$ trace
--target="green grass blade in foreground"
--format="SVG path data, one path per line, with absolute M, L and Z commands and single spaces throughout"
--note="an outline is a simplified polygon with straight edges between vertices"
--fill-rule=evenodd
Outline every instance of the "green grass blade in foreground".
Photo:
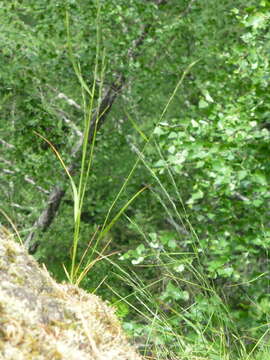
M 260 337 L 255 345 L 251 351 L 248 355 L 245 360 L 250 360 L 251 355 L 252 355 L 259 346 L 263 340 L 270 331 L 269 324 L 267 324 L 267 328 L 268 327 L 261 337 Z
M 134 128 L 140 135 L 145 142 L 149 142 L 147 141 L 149 140 L 143 132 L 139 127 L 137 124 L 125 109 L 123 109 L 123 110 L 126 115 L 128 119 L 131 123 Z
M 131 197 L 131 199 L 127 201 L 127 202 L 120 210 L 112 220 L 101 232 L 101 236 L 104 236 L 112 227 L 119 218 L 129 206 L 132 202 L 148 187 L 144 187 L 141 189 Z
M 60 154 L 51 142 L 43 136 L 35 131 L 34 132 L 34 133 L 48 143 L 51 148 L 56 155 L 69 178 L 72 189 L 74 205 L 73 210 L 74 208 L 74 215 L 75 231 L 72 254 L 72 265 L 70 274 L 67 276 L 70 282 L 74 282 L 74 273 L 76 254 L 77 246 L 79 237 L 79 233 L 80 211 L 80 199 L 78 191 L 74 181 Z M 64 270 L 67 275 L 66 269 L 64 266 Z
M 169 333 L 174 336 L 176 340 L 183 344 L 182 336 L 180 334 L 176 334 L 165 315 L 163 310 L 161 308 L 162 304 L 157 301 L 150 291 L 152 287 L 158 283 L 163 281 L 165 279 L 159 279 L 147 285 L 144 285 L 139 277 L 134 273 L 130 274 L 125 271 L 121 266 L 110 259 L 106 259 L 112 265 L 118 269 L 122 275 L 114 274 L 119 277 L 121 281 L 133 288 L 133 290 L 128 296 L 122 297 L 111 287 L 107 283 L 106 285 L 110 288 L 112 292 L 118 296 L 120 300 L 125 302 L 137 312 L 147 319 L 152 324 L 153 315 L 157 321 L 157 327 L 156 331 L 162 331 L 165 327 L 167 330 L 170 329 Z M 199 335 L 202 339 L 206 340 L 203 333 L 199 327 L 185 316 L 184 311 L 180 312 L 172 308 L 171 307 L 171 311 L 175 314 Z M 138 301 L 143 307 L 144 311 L 139 309 L 132 304 L 127 298 L 135 296 Z M 201 286 L 198 284 L 194 284 L 192 285 Z M 156 310 L 152 310 L 153 307 Z
M 141 160 L 139 156 L 138 156 L 133 166 L 116 196 L 106 215 L 102 228 L 103 229 L 105 228 L 111 212 L 128 183 Z M 184 71 L 176 85 L 167 103 L 164 108 L 158 122 L 159 124 L 162 120 L 168 108 L 176 94 L 179 88 L 182 84 L 187 74 L 188 74 L 192 67 L 196 65 L 200 60 L 195 60 L 197 61 L 192 62 Z M 143 155 L 145 151 L 147 146 L 151 140 L 154 134 L 154 132 L 158 124 L 153 128 L 153 129 L 149 137 L 147 138 L 142 132 L 140 133 L 142 137 L 147 139 L 145 142 L 141 151 L 140 151 Z
M 76 277 L 78 269 L 76 265 L 77 250 L 78 246 L 80 231 L 81 212 L 84 201 L 85 192 L 90 173 L 94 151 L 98 119 L 96 119 L 94 131 L 90 146 L 90 151 L 88 150 L 89 146 L 89 136 L 94 105 L 94 99 L 96 87 L 96 80 L 98 76 L 99 68 L 100 44 L 101 38 L 100 29 L 101 25 L 100 20 L 100 2 L 98 1 L 97 6 L 96 27 L 97 31 L 96 46 L 96 56 L 92 89 L 90 90 L 81 73 L 80 65 L 76 63 L 72 47 L 71 37 L 70 33 L 69 16 L 68 12 L 66 12 L 67 39 L 68 43 L 69 55 L 76 75 L 81 85 L 82 97 L 84 105 L 84 126 L 82 148 L 82 153 L 80 175 L 78 189 L 78 207 L 78 215 L 75 219 L 74 237 L 72 251 L 72 260 L 70 272 L 70 276 L 71 282 L 76 282 Z M 103 53 L 102 59 L 101 74 L 102 82 L 100 88 L 98 99 L 101 99 L 101 92 L 105 68 L 104 61 L 105 57 Z M 99 112 L 99 104 L 98 102 L 97 115 Z M 85 99 L 88 94 L 88 100 Z M 89 159 L 87 159 L 88 153 L 89 155 Z
M 75 59 L 73 50 L 72 49 L 72 45 L 70 28 L 70 24 L 69 15 L 68 11 L 66 11 L 66 23 L 67 35 L 67 39 L 68 51 L 74 71 L 82 87 L 91 98 L 93 95 L 93 94 L 86 83 L 81 75 L 80 68 L 77 63 Z
M 92 261 L 92 257 L 95 256 L 97 248 L 98 245 L 100 240 L 105 236 L 124 212 L 130 205 L 146 188 L 147 187 L 145 187 L 141 189 L 136 193 L 133 196 L 120 210 L 111 221 L 105 228 L 101 230 L 99 234 L 92 250 L 86 265 L 85 264 L 85 268 L 88 268 Z M 86 274 L 84 270 L 82 270 L 76 282 L 78 284 L 82 281 Z M 103 252 L 104 252 L 109 244 L 108 242 L 107 245 L 104 247 Z M 80 271 L 78 267 L 77 272 Z
M 34 132 L 34 133 L 46 142 L 51 148 L 56 155 L 65 171 L 70 181 L 73 193 L 74 207 L 74 218 L 75 222 L 77 217 L 78 217 L 79 211 L 79 198 L 77 188 L 73 179 L 61 156 L 60 154 L 51 142 L 42 135 L 35 131 Z

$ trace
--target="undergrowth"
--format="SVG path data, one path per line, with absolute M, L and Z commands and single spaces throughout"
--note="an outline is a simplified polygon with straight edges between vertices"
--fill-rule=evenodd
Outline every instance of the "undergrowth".
M 209 254 L 196 230 L 189 219 L 176 177 L 168 164 L 162 177 L 152 165 L 147 156 L 149 146 L 155 149 L 157 157 L 166 164 L 164 156 L 154 135 L 157 128 L 162 122 L 171 103 L 186 76 L 198 61 L 191 63 L 182 74 L 150 135 L 145 135 L 129 115 L 134 128 L 141 140 L 140 145 L 132 144 L 137 157 L 132 168 L 126 177 L 105 216 L 104 222 L 92 235 L 88 244 L 81 249 L 81 218 L 88 181 L 91 176 L 96 139 L 97 123 L 89 145 L 89 135 L 93 112 L 99 109 L 106 68 L 106 57 L 101 48 L 100 37 L 100 8 L 97 12 L 97 30 L 96 65 L 94 71 L 92 89 L 86 84 L 72 49 L 72 37 L 67 15 L 67 33 L 69 56 L 81 87 L 82 101 L 84 109 L 84 128 L 81 163 L 78 185 L 63 160 L 60 153 L 45 136 L 37 134 L 48 143 L 60 161 L 68 176 L 72 190 L 74 206 L 74 233 L 70 259 L 68 264 L 64 264 L 65 274 L 69 281 L 97 293 L 109 294 L 110 300 L 116 308 L 125 330 L 134 340 L 142 354 L 148 359 L 215 360 L 268 360 L 270 356 L 267 346 L 269 335 L 269 324 L 252 329 L 242 328 L 241 312 L 238 319 L 229 300 L 242 290 L 241 277 L 236 284 L 226 283 L 226 277 L 210 277 L 206 270 Z M 136 199 L 149 191 L 173 226 L 173 230 L 164 229 L 159 230 L 144 225 L 143 218 L 129 216 L 127 211 Z M 143 164 L 151 179 L 152 184 L 145 184 L 115 212 L 119 200 L 131 181 L 139 164 Z M 122 251 L 114 250 L 113 238 L 110 234 L 121 219 L 125 219 L 125 224 L 136 240 L 136 245 Z M 97 284 L 95 273 L 100 270 L 104 277 Z M 164 178 L 170 185 L 170 190 L 166 188 Z M 97 90 L 97 78 L 100 83 Z
M 91 174 L 95 143 L 96 131 L 90 145 L 88 140 L 94 106 L 99 107 L 99 100 L 96 101 L 96 78 L 100 79 L 103 84 L 105 73 L 105 56 L 101 51 L 99 28 L 100 28 L 99 10 L 97 20 L 97 30 L 96 66 L 94 70 L 93 89 L 89 89 L 72 52 L 72 44 L 68 20 L 67 23 L 69 51 L 73 66 L 81 86 L 85 114 L 83 148 L 79 183 L 77 187 L 57 150 L 53 149 L 62 163 L 70 179 L 74 202 L 74 236 L 70 270 L 64 269 L 69 281 L 97 292 L 104 288 L 111 293 L 110 298 L 122 320 L 124 329 L 134 340 L 143 355 L 148 359 L 215 360 L 265 360 L 270 358 L 266 348 L 268 334 L 268 326 L 262 329 L 262 337 L 255 339 L 250 337 L 251 331 L 242 330 L 231 310 L 231 306 L 226 293 L 229 288 L 208 277 L 205 271 L 205 264 L 208 260 L 208 253 L 203 247 L 199 236 L 189 220 L 175 176 L 168 165 L 166 169 L 166 178 L 172 187 L 168 191 L 162 177 L 153 168 L 146 155 L 149 146 L 155 147 L 160 160 L 165 161 L 158 143 L 153 136 L 157 127 L 163 120 L 169 107 L 185 77 L 197 61 L 189 65 L 180 78 L 164 109 L 156 126 L 148 136 L 131 120 L 134 127 L 142 141 L 140 148 L 133 144 L 133 148 L 137 155 L 134 165 L 121 186 L 105 217 L 103 224 L 93 235 L 85 251 L 78 254 L 80 236 L 81 216 L 88 179 Z M 136 198 L 146 190 L 152 192 L 164 213 L 171 220 L 181 225 L 173 231 L 158 231 L 145 229 L 142 221 L 128 216 L 126 211 Z M 139 245 L 117 255 L 110 253 L 112 238 L 106 237 L 121 217 L 126 219 L 129 229 L 140 238 Z M 111 214 L 131 179 L 139 164 L 143 164 L 149 173 L 155 186 L 145 185 L 129 199 L 112 218 Z M 97 269 L 103 268 L 104 273 L 109 272 L 95 288 L 89 285 Z M 233 293 L 241 291 L 234 284 Z M 113 285 L 109 278 L 114 278 Z M 98 99 L 103 95 L 99 92 Z

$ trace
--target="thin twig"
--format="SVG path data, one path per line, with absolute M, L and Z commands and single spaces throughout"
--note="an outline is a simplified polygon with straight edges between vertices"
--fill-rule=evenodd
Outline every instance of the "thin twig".
M 13 175 L 21 172 L 20 169 L 15 167 L 10 161 L 0 157 L 0 161 L 1 161 L 10 166 L 12 166 L 12 170 L 10 169 L 4 168 L 0 170 L 3 172 L 3 173 Z M 31 177 L 26 174 L 24 177 L 24 180 L 29 183 L 33 185 L 40 191 L 46 194 L 49 194 L 50 192 L 37 184 Z
M 9 149 L 14 148 L 16 147 L 12 144 L 8 143 L 4 140 L 0 138 L 0 143 L 6 147 L 7 148 L 11 148 Z
M 35 235 L 39 228 L 43 233 L 48 229 L 56 215 L 62 199 L 67 189 L 56 185 L 53 189 L 51 193 L 46 207 L 34 224 L 33 229 L 25 241 L 25 245 L 29 252 L 35 253 L 40 243 L 34 241 Z M 107 88 L 98 108 L 94 114 L 91 121 L 88 142 L 91 143 L 95 134 L 105 122 L 114 102 L 121 92 L 126 82 L 125 76 L 122 74 L 117 74 L 114 82 Z M 139 55 L 138 49 L 143 43 L 151 27 L 151 24 L 145 26 L 140 36 L 132 42 L 131 48 L 127 50 L 127 55 L 131 61 L 132 60 Z M 78 161 L 81 155 L 83 139 L 82 137 L 73 147 L 71 151 L 70 158 L 73 160 L 67 170 L 73 175 L 77 168 Z M 159 5 L 167 3 L 167 0 L 155 0 L 156 4 Z M 62 95 L 61 97 L 66 100 L 70 98 Z M 69 105 L 75 106 L 73 102 Z

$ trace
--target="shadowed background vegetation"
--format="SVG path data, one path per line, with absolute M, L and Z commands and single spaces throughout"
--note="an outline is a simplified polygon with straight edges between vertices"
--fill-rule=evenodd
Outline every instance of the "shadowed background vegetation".
M 80 284 L 88 291 L 94 291 L 115 305 L 127 332 L 132 335 L 144 354 L 162 359 L 180 358 L 185 359 L 267 359 L 270 302 L 269 291 L 269 138 L 270 121 L 269 68 L 270 37 L 269 28 L 270 5 L 268 1 L 242 1 L 209 0 L 204 2 L 180 0 L 124 1 L 114 0 L 98 1 L 68 0 L 63 2 L 38 0 L 13 1 L 0 5 L 0 147 L 0 192 L 1 208 L 13 219 L 23 239 L 34 233 L 32 253 L 59 280 L 67 280 L 62 264 L 70 268 L 74 228 L 72 192 L 63 168 L 49 145 L 33 132 L 39 133 L 52 143 L 67 166 L 71 166 L 75 184 L 80 180 L 80 150 L 73 154 L 82 137 L 85 118 L 98 113 L 98 129 L 90 142 L 94 147 L 92 162 L 81 213 L 78 259 L 88 250 L 95 259 L 102 253 L 110 256 L 95 263 Z M 46 224 L 40 220 L 41 213 L 56 201 L 51 195 L 56 186 L 62 191 L 61 199 Z M 107 215 L 114 225 L 95 243 Z M 127 202 L 142 189 L 141 194 L 125 208 Z M 106 105 L 102 114 L 98 111 L 103 100 Z M 90 108 L 88 89 L 93 89 Z M 9 226 L 4 216 L 0 223 Z M 115 216 L 120 212 L 121 216 L 114 222 Z

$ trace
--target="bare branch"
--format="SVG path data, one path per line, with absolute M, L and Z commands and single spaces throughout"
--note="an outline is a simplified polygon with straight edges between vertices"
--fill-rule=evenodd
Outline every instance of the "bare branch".
M 63 93 L 59 93 L 57 96 L 57 98 L 66 100 L 67 103 L 71 106 L 73 106 L 79 110 L 82 110 L 80 105 L 78 104 L 72 99 L 68 97 Z
M 184 227 L 180 225 L 171 217 L 167 217 L 166 219 L 165 217 L 166 222 L 167 222 L 175 228 L 177 232 L 183 235 L 189 235 L 189 233 Z
M 61 202 L 61 200 L 65 193 L 65 190 L 61 189 L 59 186 L 55 186 L 50 195 L 48 200 L 46 209 L 45 209 L 36 221 L 33 226 L 33 230 L 31 232 L 28 236 L 25 242 L 25 246 L 28 250 L 31 253 L 35 253 L 37 249 L 38 243 L 32 241 L 38 228 L 44 231 L 50 226 L 55 216 Z
M 68 118 L 66 113 L 63 110 L 59 109 L 54 110 L 58 113 L 61 118 L 74 132 L 77 136 L 82 137 L 83 135 L 83 134 L 75 124 L 75 123 Z
M 12 144 L 8 143 L 2 139 L 0 139 L 0 143 L 6 147 L 7 148 L 11 148 L 9 149 L 14 148 L 16 147 Z
M 37 184 L 33 179 L 26 175 L 25 174 L 24 179 L 25 181 L 33 185 L 40 191 L 46 194 L 50 194 L 51 193 L 47 190 L 38 185 Z
M 23 212 L 30 213 L 35 209 L 32 207 L 27 207 L 20 205 L 16 203 L 10 203 L 10 206 L 16 208 L 20 209 Z
M 35 235 L 39 228 L 43 233 L 48 229 L 56 215 L 58 209 L 60 205 L 61 201 L 65 194 L 66 190 L 59 186 L 55 186 L 50 194 L 48 202 L 46 207 L 41 214 L 34 224 L 32 230 L 26 239 L 25 244 L 26 247 L 31 254 L 35 253 L 40 243 L 34 241 Z M 92 119 L 90 127 L 89 138 L 89 142 L 91 143 L 94 135 L 95 129 L 97 130 L 101 127 L 105 120 L 109 112 L 116 97 L 124 84 L 124 78 L 120 77 L 116 82 L 114 82 L 106 92 L 100 103 L 99 107 L 96 111 Z M 73 160 L 71 164 L 68 169 L 70 173 L 74 173 L 81 153 L 82 143 L 83 139 L 81 137 L 78 142 L 74 147 L 71 152 L 71 157 Z
M 0 161 L 1 161 L 6 164 L 10 166 L 14 167 L 11 161 L 8 160 L 2 157 L 0 157 Z M 16 171 L 18 171 L 18 168 L 15 168 Z
M 244 196 L 238 192 L 235 192 L 234 195 L 236 199 L 247 202 L 248 201 L 250 201 L 250 199 Z
M 12 170 L 6 169 L 2 169 L 2 172 L 8 174 L 15 174 L 16 172 Z
M 39 245 L 39 243 L 34 240 L 36 232 L 39 228 L 42 232 L 45 232 L 51 224 L 55 216 L 60 205 L 61 201 L 65 194 L 66 190 L 59 186 L 55 186 L 51 193 L 46 207 L 34 224 L 33 229 L 26 239 L 25 244 L 26 247 L 30 253 L 34 253 Z M 115 80 L 107 89 L 99 104 L 99 105 L 94 114 L 91 121 L 88 141 L 91 143 L 94 135 L 104 123 L 117 97 L 121 92 L 126 82 L 126 80 L 123 74 L 118 74 Z M 152 25 L 150 24 L 144 27 L 142 32 L 138 39 L 134 40 L 130 48 L 127 52 L 127 57 L 131 60 L 138 56 L 139 52 L 138 53 L 139 48 L 143 43 Z M 73 174 L 75 172 L 77 164 L 81 154 L 82 148 L 83 138 L 81 137 L 71 150 L 71 156 L 72 162 L 69 167 L 69 171 Z M 74 102 L 61 92 L 60 98 L 66 99 L 70 105 L 74 106 L 78 109 L 79 105 Z M 157 5 L 165 4 L 168 0 L 156 0 Z
M 62 92 L 61 92 L 57 89 L 49 85 L 47 85 L 47 87 L 54 91 L 57 95 L 56 94 L 56 99 L 63 99 L 71 106 L 72 106 L 81 111 L 83 111 L 83 110 L 79 104 L 77 102 L 70 98 Z
M 5 159 L 1 157 L 0 156 L 0 161 L 1 161 L 10 166 L 12 166 L 13 170 L 7 169 L 2 169 L 0 170 L 4 173 L 13 175 L 17 173 L 20 173 L 20 169 L 15 167 L 10 161 Z M 40 191 L 46 194 L 47 194 L 51 193 L 47 190 L 38 185 L 37 184 L 33 179 L 26 174 L 24 177 L 24 180 L 29 183 L 33 185 Z

